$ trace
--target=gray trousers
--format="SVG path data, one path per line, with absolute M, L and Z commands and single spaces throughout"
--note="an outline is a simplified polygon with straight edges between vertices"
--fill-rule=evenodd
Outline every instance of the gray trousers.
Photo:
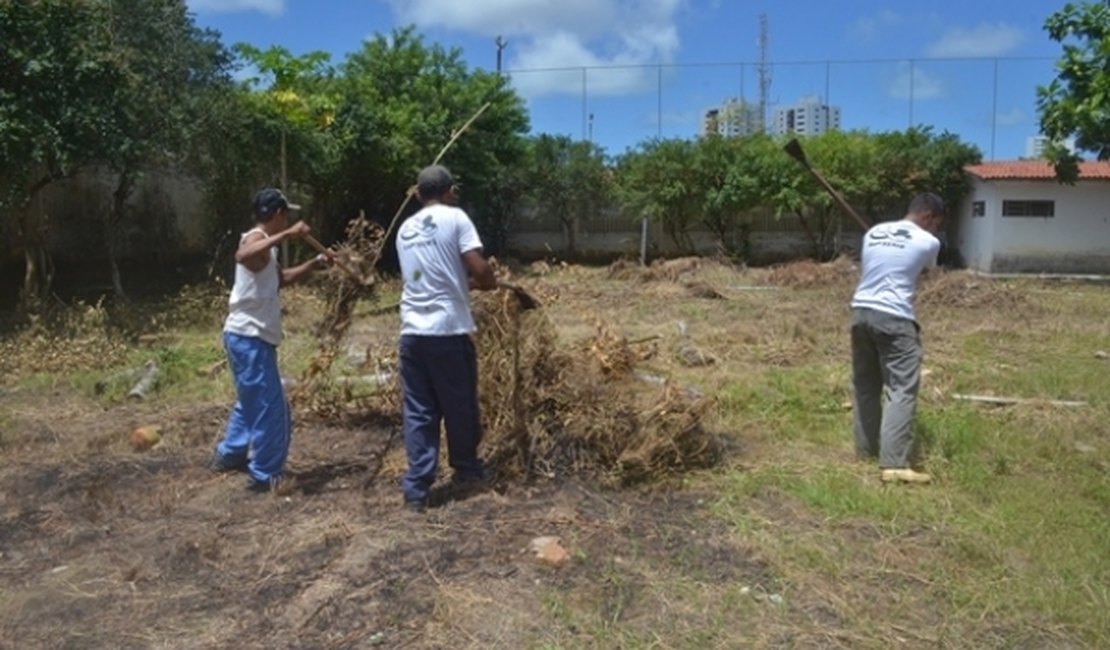
M 918 326 L 914 321 L 866 308 L 853 308 L 851 332 L 854 402 L 854 434 L 857 455 L 862 458 L 878 457 L 881 468 L 909 468 L 914 443 L 913 422 L 920 383 L 920 369 L 923 354 Z M 884 388 L 886 395 L 885 409 L 882 404 Z

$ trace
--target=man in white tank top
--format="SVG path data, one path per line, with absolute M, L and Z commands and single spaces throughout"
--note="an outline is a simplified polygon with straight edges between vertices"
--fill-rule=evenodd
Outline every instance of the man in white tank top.
M 482 254 L 482 241 L 465 211 L 453 206 L 455 187 L 447 168 L 432 165 L 419 173 L 416 189 L 424 208 L 406 220 L 398 230 L 396 244 L 402 275 L 400 369 L 403 393 L 403 431 L 409 469 L 401 480 L 405 506 L 419 513 L 428 505 L 429 491 L 436 478 L 439 453 L 441 423 L 445 424 L 449 461 L 456 484 L 471 486 L 485 482 L 485 468 L 477 453 L 482 434 L 477 387 L 477 358 L 471 335 L 476 329 L 470 310 L 469 289 L 492 290 L 497 288 L 496 276 Z
M 290 226 L 288 212 L 301 207 L 290 203 L 280 190 L 269 188 L 257 192 L 252 203 L 255 227 L 242 235 L 235 257 L 235 278 L 229 301 L 229 314 L 223 330 L 224 343 L 237 394 L 224 437 L 215 450 L 213 469 L 220 471 L 245 471 L 249 474 L 248 489 L 265 492 L 272 490 L 280 480 L 289 449 L 292 421 L 278 369 L 276 350 L 282 339 L 280 287 L 297 282 L 329 261 L 324 255 L 290 269 L 281 269 L 276 248 L 284 241 L 302 237 L 311 231 L 303 220 Z
M 944 201 L 936 194 L 926 193 L 914 197 L 903 220 L 877 224 L 864 235 L 861 252 L 861 277 L 851 303 L 852 311 L 851 337 L 854 398 L 854 435 L 857 455 L 862 459 L 878 458 L 883 482 L 929 483 L 931 476 L 909 467 L 914 441 L 913 424 L 920 381 L 920 370 L 923 352 L 914 307 L 916 285 L 923 270 L 936 266 L 940 243 L 935 234 L 941 231 L 945 217 Z M 883 406 L 884 389 L 887 402 Z

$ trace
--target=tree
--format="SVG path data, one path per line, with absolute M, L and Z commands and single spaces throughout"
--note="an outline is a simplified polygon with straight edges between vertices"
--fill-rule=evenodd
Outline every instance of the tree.
M 697 144 L 679 139 L 653 140 L 622 156 L 618 161 L 617 170 L 619 203 L 626 213 L 634 217 L 646 217 L 660 224 L 675 244 L 686 250 L 693 250 L 693 243 L 688 233 L 701 217 L 703 189 L 698 180 L 695 158 Z
M 117 108 L 109 117 L 113 127 L 104 131 L 106 164 L 117 176 L 110 209 L 104 211 L 105 240 L 113 287 L 118 298 L 126 298 L 117 258 L 127 211 L 127 203 L 144 171 L 152 167 L 175 165 L 184 160 L 188 144 L 206 122 L 207 110 L 215 91 L 229 84 L 230 55 L 219 42 L 217 33 L 196 28 L 182 0 L 112 0 L 106 3 L 106 17 L 113 58 L 123 75 L 123 80 L 116 92 Z
M 6 54 L 0 66 L 0 160 L 5 161 L 0 171 L 0 210 L 14 219 L 17 243 L 25 258 L 22 298 L 25 308 L 32 308 L 48 292 L 52 278 L 52 264 L 46 244 L 46 225 L 33 204 L 34 199 L 46 185 L 69 176 L 82 167 L 105 158 L 107 139 L 119 125 L 111 118 L 120 110 L 116 92 L 126 84 L 125 73 L 115 56 L 106 24 L 105 5 L 81 0 L 30 0 L 0 3 L 0 40 Z
M 527 176 L 529 201 L 537 211 L 553 214 L 561 221 L 566 239 L 566 253 L 571 256 L 577 252 L 577 239 L 579 224 L 583 218 L 603 211 L 607 200 L 610 177 L 603 149 L 588 141 L 573 141 L 568 136 L 542 134 L 531 142 Z
M 743 259 L 750 257 L 750 223 L 744 219 L 745 214 L 761 206 L 765 196 L 762 178 L 762 159 L 775 145 L 768 136 L 754 135 L 743 138 L 725 138 L 713 135 L 698 142 L 695 153 L 698 183 L 703 188 L 702 223 L 715 234 L 720 252 Z
M 506 222 L 512 215 L 520 186 L 514 171 L 524 166 L 528 120 L 522 101 L 503 77 L 492 73 L 468 70 L 459 50 L 427 45 L 410 27 L 368 39 L 360 51 L 350 54 L 340 67 L 339 100 L 335 121 L 341 135 L 338 169 L 333 177 L 332 216 L 342 222 L 361 209 L 384 223 L 392 217 L 421 168 L 430 164 L 455 131 L 486 103 L 491 104 L 443 158 L 460 186 L 460 204 L 471 214 L 484 240 L 503 242 Z
M 1044 27 L 1052 40 L 1062 43 L 1064 52 L 1056 64 L 1057 76 L 1048 86 L 1037 87 L 1037 100 L 1042 132 L 1052 143 L 1045 152 L 1055 165 L 1058 178 L 1063 182 L 1072 183 L 1078 178 L 1078 156 L 1067 151 L 1060 143 L 1074 135 L 1077 150 L 1093 152 L 1100 161 L 1110 159 L 1110 112 L 1107 107 L 1110 97 L 1110 2 L 1070 3 L 1047 19 Z
M 329 127 L 334 121 L 336 98 L 327 91 L 333 72 L 329 64 L 330 54 L 322 51 L 313 51 L 297 57 L 284 47 L 275 46 L 262 50 L 241 42 L 234 47 L 240 57 L 259 71 L 262 76 L 247 79 L 247 89 L 254 90 L 267 80 L 269 85 L 255 95 L 258 111 L 271 114 L 280 126 L 280 137 L 278 159 L 280 166 L 280 187 L 288 192 L 288 132 L 294 128 Z

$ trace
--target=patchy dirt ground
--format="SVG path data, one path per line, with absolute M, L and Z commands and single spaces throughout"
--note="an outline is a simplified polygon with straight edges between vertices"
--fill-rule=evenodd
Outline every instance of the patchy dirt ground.
M 411 648 L 1086 647 L 1075 625 L 975 604 L 944 576 L 953 553 L 988 556 L 949 524 L 905 525 L 868 468 L 851 464 L 842 403 L 847 394 L 840 368 L 845 357 L 843 313 L 851 276 L 846 264 L 745 271 L 688 259 L 656 273 L 614 277 L 603 269 L 556 268 L 523 280 L 543 289 L 546 308 L 564 341 L 582 341 L 601 317 L 649 351 L 636 370 L 649 391 L 662 376 L 721 400 L 720 414 L 708 423 L 725 441 L 721 466 L 632 490 L 607 490 L 588 477 L 509 484 L 467 497 L 440 490 L 438 503 L 424 516 L 404 512 L 396 482 L 401 468 L 397 421 L 388 413 L 332 422 L 304 416 L 297 423 L 289 466 L 291 481 L 277 495 L 248 494 L 242 474 L 212 474 L 206 467 L 230 406 L 225 399 L 155 399 L 146 404 L 104 401 L 63 381 L 0 386 L 0 648 Z M 1026 298 L 955 276 L 922 297 L 945 314 L 932 331 L 958 332 L 978 304 L 1024 309 Z M 954 333 L 929 348 L 940 359 L 924 399 L 933 406 L 957 383 L 946 370 L 965 353 Z M 389 350 L 395 314 L 362 318 L 352 330 L 353 350 Z M 557 536 L 571 557 L 559 567 L 538 561 L 528 547 L 539 536 Z M 144 453 L 128 447 L 130 430 L 150 422 L 164 426 L 163 444 Z M 818 426 L 804 439 L 776 420 L 794 413 L 801 425 L 832 423 L 832 443 Z M 294 318 L 290 353 L 311 349 L 310 327 Z M 784 372 L 795 372 L 812 395 L 795 393 Z M 750 390 L 742 380 L 758 371 L 768 373 Z M 894 512 L 885 521 L 853 511 Z M 954 494 L 937 487 L 937 503 Z M 796 287 L 821 293 L 789 295 Z
M 8 426 L 26 433 L 19 448 L 5 450 L 26 460 L 3 468 L 0 478 L 0 638 L 6 647 L 45 648 L 257 647 L 308 648 L 391 647 L 523 647 L 543 638 L 548 594 L 596 589 L 606 617 L 656 616 L 658 604 L 642 590 L 653 574 L 680 574 L 693 581 L 736 580 L 770 591 L 775 578 L 767 566 L 701 513 L 705 498 L 689 492 L 642 494 L 600 492 L 582 484 L 521 486 L 455 501 L 447 496 L 424 517 L 401 509 L 395 476 L 381 471 L 381 456 L 395 438 L 394 422 L 374 421 L 333 428 L 309 421 L 299 425 L 290 466 L 292 485 L 273 496 L 246 493 L 242 474 L 214 475 L 204 467 L 226 406 L 209 404 L 162 414 L 127 406 L 104 412 L 74 396 L 52 395 L 30 410 L 18 393 L 3 398 L 15 418 Z M 168 422 L 165 446 L 143 453 L 124 450 L 119 431 L 153 416 Z M 544 566 L 529 553 L 530 540 L 541 535 L 558 535 L 573 557 L 564 567 Z

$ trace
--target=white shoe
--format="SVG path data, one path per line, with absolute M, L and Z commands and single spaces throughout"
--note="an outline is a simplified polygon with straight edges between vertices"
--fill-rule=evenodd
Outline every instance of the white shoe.
M 901 468 L 899 469 L 883 469 L 881 472 L 881 480 L 885 483 L 895 482 L 908 483 L 926 484 L 932 481 L 931 475 L 908 468 Z

